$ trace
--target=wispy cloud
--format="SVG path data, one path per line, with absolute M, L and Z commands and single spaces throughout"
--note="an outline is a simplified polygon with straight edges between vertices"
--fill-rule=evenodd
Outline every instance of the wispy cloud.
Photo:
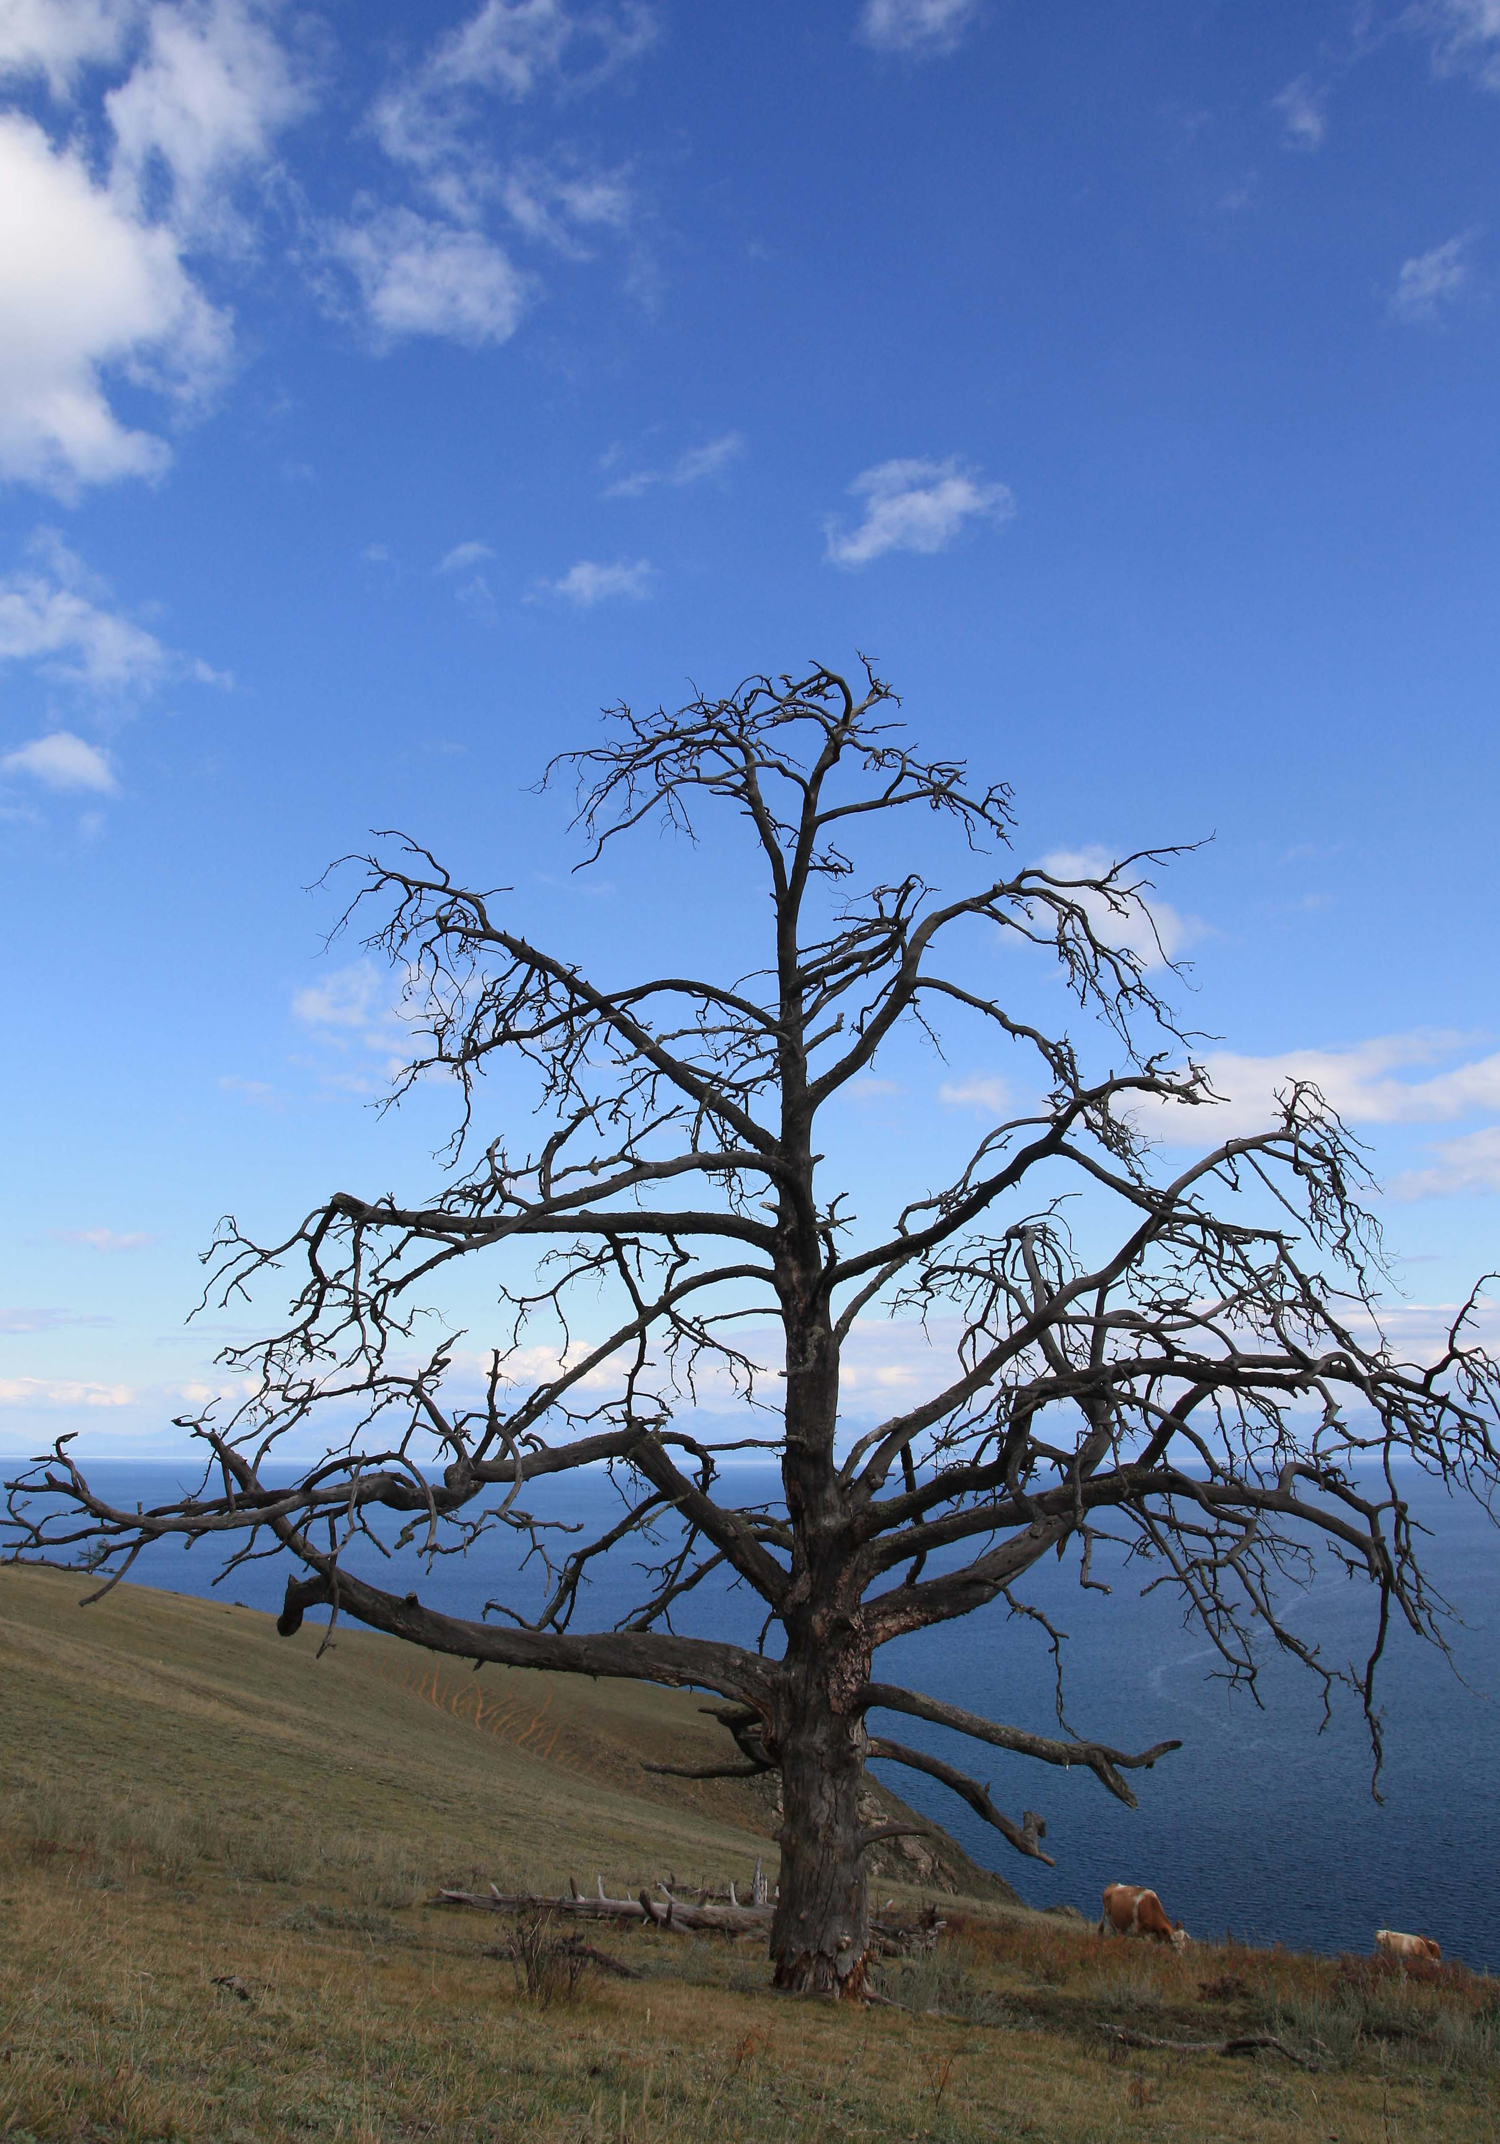
M 503 163 L 495 156 L 495 98 L 514 105 L 543 94 L 569 98 L 596 88 L 644 52 L 658 34 L 655 12 L 636 0 L 575 7 L 558 0 L 487 0 L 467 21 L 440 36 L 425 55 L 378 99 L 368 119 L 370 132 L 422 204 L 424 213 L 372 203 L 327 235 L 328 254 L 352 272 L 378 342 L 417 332 L 475 343 L 504 341 L 518 325 L 534 280 L 514 267 L 494 231 L 497 220 L 518 237 L 574 259 L 588 259 L 595 237 L 626 232 L 635 212 L 628 171 L 592 169 L 565 143 Z
M 498 180 L 498 196 L 505 213 L 519 232 L 574 260 L 591 257 L 585 234 L 626 230 L 631 222 L 634 201 L 625 171 L 589 172 L 531 158 L 515 161 Z
M 906 53 L 921 57 L 941 55 L 955 50 L 980 16 L 977 0 L 866 0 L 858 19 L 857 35 L 862 42 L 878 50 Z
M 56 791 L 82 790 L 101 794 L 114 794 L 118 786 L 107 754 L 68 732 L 56 730 L 0 757 L 0 773 L 29 777 Z
M 1280 120 L 1284 146 L 1304 152 L 1314 151 L 1322 145 L 1327 129 L 1322 93 L 1315 88 L 1309 76 L 1303 74 L 1287 84 L 1271 101 L 1271 107 Z
M 102 1226 L 80 1229 L 56 1229 L 49 1232 L 54 1240 L 81 1245 L 106 1254 L 128 1253 L 147 1247 L 155 1239 L 145 1231 L 119 1232 Z
M 1472 271 L 1469 255 L 1475 233 L 1465 232 L 1403 263 L 1388 304 L 1393 317 L 1409 324 L 1434 325 L 1470 282 Z
M 1201 1145 L 1205 1133 L 1213 1140 L 1255 1132 L 1276 1120 L 1276 1096 L 1298 1081 L 1313 1084 L 1349 1126 L 1369 1126 L 1453 1122 L 1469 1115 L 1500 1115 L 1500 1051 L 1467 1059 L 1435 1072 L 1426 1069 L 1460 1055 L 1465 1040 L 1453 1034 L 1421 1031 L 1374 1038 L 1343 1047 L 1301 1048 L 1263 1057 L 1215 1049 L 1200 1058 L 1223 1102 L 1210 1109 L 1163 1108 L 1151 1115 L 1152 1131 L 1171 1144 Z
M 720 476 L 746 452 L 746 441 L 739 431 L 729 431 L 696 448 L 685 451 L 667 468 L 636 471 L 609 485 L 604 495 L 608 497 L 636 497 L 659 485 L 685 488 Z
M 1123 912 L 1117 911 L 1105 897 L 1084 887 L 1068 894 L 1084 912 L 1101 941 L 1135 954 L 1149 970 L 1176 959 L 1204 934 L 1205 927 L 1199 919 L 1185 915 L 1144 884 L 1140 892 L 1127 898 Z M 1106 878 L 1116 860 L 1104 847 L 1092 846 L 1075 850 L 1054 850 L 1041 858 L 1041 868 L 1063 883 Z
M 1471 1192 L 1500 1193 L 1500 1126 L 1487 1126 L 1454 1140 L 1438 1143 L 1432 1148 L 1433 1160 L 1426 1168 L 1404 1171 L 1391 1184 L 1392 1195 L 1406 1202 L 1428 1197 L 1447 1197 Z
M 36 1407 L 48 1409 L 97 1408 L 116 1408 L 130 1406 L 136 1397 L 132 1388 L 124 1385 L 106 1385 L 77 1381 L 24 1377 L 0 1380 L 0 1407 Z
M 107 1325 L 111 1320 L 101 1316 L 78 1313 L 55 1308 L 33 1307 L 0 1307 L 0 1334 L 27 1335 L 70 1327 Z
M 539 584 L 543 591 L 582 608 L 591 608 L 603 601 L 618 598 L 641 600 L 649 594 L 649 585 L 655 570 L 648 559 L 640 559 L 632 563 L 621 561 L 606 564 L 587 560 L 580 561 L 559 579 Z
M 1440 75 L 1466 74 L 1489 90 L 1500 90 L 1500 0 L 1426 0 L 1407 11 L 1408 22 L 1431 37 L 1434 71 Z
M 221 686 L 229 680 L 199 659 L 176 653 L 114 606 L 110 586 L 90 570 L 53 529 L 39 528 L 25 546 L 29 563 L 0 580 L 0 661 L 31 662 L 50 677 L 82 689 L 95 697 L 145 694 L 174 678 Z
M 496 556 L 493 547 L 481 540 L 474 539 L 458 544 L 448 551 L 439 561 L 435 571 L 440 574 L 454 574 L 471 568 Z
M 492 546 L 478 539 L 456 545 L 441 558 L 434 570 L 439 575 L 455 578 L 455 599 L 478 623 L 494 626 L 498 617 L 498 608 L 494 592 L 482 566 L 496 556 Z
M 864 501 L 864 519 L 851 531 L 832 519 L 825 523 L 826 559 L 845 568 L 859 568 L 890 552 L 903 551 L 932 554 L 947 548 L 971 521 L 1001 522 L 1012 517 L 1016 510 L 1010 489 L 1001 483 L 982 483 L 953 457 L 943 461 L 910 458 L 892 460 L 862 472 L 848 487 L 850 496 Z
M 405 207 L 369 208 L 359 219 L 325 228 L 325 253 L 348 269 L 359 291 L 365 318 L 378 347 L 412 335 L 445 338 L 473 348 L 503 343 L 514 334 L 525 311 L 532 281 L 485 233 L 436 220 Z
M 429 175 L 473 163 L 480 153 L 473 140 L 482 96 L 491 95 L 519 104 L 546 88 L 570 96 L 598 86 L 637 59 L 655 39 L 659 28 L 654 10 L 634 0 L 579 9 L 560 0 L 487 0 L 471 18 L 438 39 L 424 60 L 378 100 L 371 124 L 388 155 Z

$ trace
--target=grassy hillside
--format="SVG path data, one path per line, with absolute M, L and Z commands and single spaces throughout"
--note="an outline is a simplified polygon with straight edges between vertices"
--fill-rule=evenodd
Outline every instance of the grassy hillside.
M 496 1949 L 513 1925 L 424 1905 L 438 1881 L 560 1886 L 568 1873 L 631 1890 L 670 1872 L 683 1882 L 748 1878 L 759 1856 L 774 1876 L 773 1817 L 763 1786 L 653 1779 L 639 1759 L 720 1756 L 721 1733 L 688 1695 L 433 1663 L 372 1634 L 348 1632 L 320 1663 L 313 1628 L 289 1643 L 251 1611 L 125 1587 L 84 1613 L 74 1575 L 13 1566 L 0 1569 L 0 2130 L 9 2139 L 375 2139 L 1042 2138 L 1075 2144 L 1142 2135 L 1188 2139 L 1500 2140 L 1500 1989 L 1456 1974 L 1428 1984 L 1350 1964 L 1206 1947 L 1166 1958 L 978 1894 L 943 1901 L 955 1929 L 934 1959 L 887 1969 L 892 2008 L 845 2013 L 770 1996 L 761 1946 L 630 1930 L 594 1938 L 645 1975 L 635 1982 L 585 1976 L 575 2000 L 541 2008 Z M 1316 2068 L 1124 2047 L 1109 2032 L 1183 2041 L 1272 2029 Z

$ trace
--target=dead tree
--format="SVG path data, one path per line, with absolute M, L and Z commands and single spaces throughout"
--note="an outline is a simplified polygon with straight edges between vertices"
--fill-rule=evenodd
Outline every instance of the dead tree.
M 1022 1853 L 1044 1858 L 1039 1817 L 1010 1818 L 962 1771 L 867 1728 L 870 1710 L 905 1714 L 1055 1767 L 1083 1765 L 1128 1804 L 1127 1773 L 1162 1756 L 1002 1725 L 875 1679 L 882 1645 L 1002 1602 L 1040 1558 L 1072 1556 L 1089 1586 L 1096 1541 L 1112 1531 L 1205 1629 L 1230 1676 L 1254 1681 L 1258 1626 L 1324 1681 L 1349 1683 L 1374 1726 L 1372 1683 L 1392 1612 L 1440 1644 L 1443 1606 L 1424 1581 L 1394 1465 L 1406 1461 L 1474 1489 L 1494 1483 L 1496 1372 L 1462 1314 L 1433 1362 L 1401 1362 L 1379 1330 L 1380 1256 L 1355 1147 L 1311 1085 L 1289 1086 L 1262 1133 L 1225 1139 L 1176 1172 L 1161 1167 L 1148 1132 L 1163 1110 L 1212 1110 L 1212 1089 L 1156 989 L 1145 853 L 1091 877 L 1009 866 L 1010 795 L 908 745 L 887 686 L 818 670 L 645 716 L 615 708 L 602 741 L 549 770 L 575 780 L 588 863 L 652 822 L 721 844 L 745 836 L 765 915 L 764 964 L 750 975 L 594 974 L 526 937 L 512 899 L 457 883 L 427 850 L 397 835 L 364 859 L 354 906 L 402 980 L 415 1043 L 392 1099 L 422 1080 L 451 1082 L 458 1129 L 437 1185 L 412 1203 L 339 1191 L 269 1246 L 224 1223 L 212 1254 L 219 1303 L 291 1267 L 293 1303 L 272 1338 L 222 1358 L 255 1396 L 183 1423 L 207 1450 L 200 1494 L 149 1514 L 111 1508 L 59 1446 L 10 1497 L 21 1544 L 52 1554 L 88 1542 L 118 1576 L 147 1541 L 212 1535 L 239 1559 L 278 1545 L 301 1561 L 279 1624 L 290 1635 L 314 1606 L 455 1657 L 693 1687 L 714 1694 L 739 1751 L 725 1771 L 778 1773 L 784 1813 L 771 1956 L 782 1987 L 858 1994 L 872 1952 L 860 1786 L 872 1755 L 943 1781 Z M 1012 1055 L 1035 1098 L 984 1131 L 955 1175 L 864 1214 L 824 1178 L 819 1118 L 907 1032 L 966 1025 Z M 384 1510 L 432 1553 L 466 1548 L 492 1527 L 527 1535 L 551 1575 L 540 1614 L 454 1618 L 350 1570 L 348 1548 Z M 931 1344 L 926 1395 L 859 1434 L 840 1426 L 840 1358 L 863 1320 L 923 1320 Z M 1365 1669 L 1336 1671 L 1286 1621 L 1282 1598 L 1317 1546 L 1371 1585 L 1372 1641 Z M 419 1346 L 418 1310 L 451 1266 L 490 1253 L 501 1321 L 486 1380 L 454 1363 L 454 1335 Z M 619 1517 L 600 1537 L 560 1552 L 526 1499 L 542 1480 L 606 1461 L 614 1473 Z M 1051 958 L 1080 1008 L 1080 1034 L 1058 1034 L 993 993 L 996 942 Z M 655 1545 L 636 1612 L 607 1632 L 571 1627 L 593 1559 L 641 1538 Z M 673 1621 L 716 1570 L 760 1597 L 768 1634 L 759 1649 L 678 1634 Z M 854 855 L 872 843 L 908 858 L 946 828 L 971 890 L 942 891 L 905 866 L 859 892 Z M 528 1077 L 545 1127 L 531 1148 L 487 1116 L 495 1067 Z M 750 1505 L 723 1494 L 727 1453 L 775 1454 L 781 1495 Z M 326 1457 L 287 1480 L 278 1455 L 315 1418 L 329 1423 Z M 516 1352 L 545 1336 L 557 1352 L 549 1375 L 520 1381 Z M 732 1435 L 716 1435 L 726 1380 L 739 1397 Z

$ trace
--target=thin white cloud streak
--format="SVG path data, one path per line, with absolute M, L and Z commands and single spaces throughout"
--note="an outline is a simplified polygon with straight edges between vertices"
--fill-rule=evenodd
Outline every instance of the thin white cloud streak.
M 640 559 L 632 563 L 621 561 L 607 564 L 586 560 L 580 561 L 559 579 L 540 584 L 545 592 L 581 608 L 591 608 L 603 601 L 614 599 L 643 600 L 649 593 L 649 586 L 654 570 L 649 560 Z
M 49 1410 L 83 1408 L 118 1408 L 133 1405 L 136 1396 L 133 1388 L 123 1385 L 103 1385 L 89 1382 L 23 1377 L 0 1379 L 0 1408 L 36 1407 Z
M 1397 1076 L 1455 1055 L 1462 1039 L 1451 1035 L 1420 1032 L 1375 1038 L 1343 1048 L 1309 1048 L 1260 1057 L 1218 1049 L 1199 1058 L 1223 1103 L 1198 1109 L 1155 1104 L 1141 1113 L 1153 1134 L 1168 1144 L 1197 1146 L 1268 1129 L 1279 1115 L 1276 1097 L 1297 1082 L 1312 1084 L 1350 1127 L 1451 1122 L 1476 1113 L 1500 1113 L 1500 1051 L 1421 1078 Z
M 439 574 L 447 575 L 461 571 L 493 558 L 496 554 L 490 545 L 480 540 L 470 540 L 455 546 L 442 557 L 435 570 Z
M 974 1109 L 996 1117 L 1009 1106 L 1009 1095 L 1005 1082 L 999 1078 L 976 1076 L 957 1082 L 945 1082 L 940 1086 L 938 1097 L 943 1106 Z
M 851 531 L 832 518 L 825 523 L 827 561 L 846 568 L 859 568 L 895 550 L 932 555 L 948 547 L 969 523 L 980 519 L 998 523 L 1012 517 L 1016 509 L 1008 486 L 982 483 L 953 457 L 940 462 L 915 458 L 894 459 L 862 472 L 848 487 L 849 495 L 864 502 L 864 519 Z
M 1474 234 L 1465 232 L 1403 263 L 1389 301 L 1391 316 L 1407 324 L 1432 325 L 1460 295 L 1471 280 L 1472 268 L 1468 257 Z
M 0 1308 L 0 1334 L 27 1335 L 79 1326 L 101 1326 L 111 1322 L 104 1317 L 67 1311 L 55 1308 L 10 1306 Z
M 1302 75 L 1290 82 L 1270 102 L 1281 123 L 1283 143 L 1287 148 L 1311 153 L 1321 146 L 1326 136 L 1327 124 L 1321 97 L 1308 76 Z
M 719 477 L 746 452 L 746 441 L 739 431 L 729 431 L 697 448 L 684 451 L 669 468 L 658 470 L 648 469 L 635 472 L 607 486 L 604 497 L 636 497 L 657 486 L 684 488 Z
M 1198 919 L 1186 915 L 1145 887 L 1139 894 L 1125 896 L 1124 912 L 1116 911 L 1102 895 L 1084 888 L 1068 894 L 1084 912 L 1101 941 L 1135 954 L 1149 971 L 1176 959 L 1204 934 L 1205 926 Z M 1080 849 L 1051 851 L 1041 859 L 1041 868 L 1060 881 L 1107 878 L 1116 859 L 1102 847 L 1092 846 Z
M 147 1247 L 154 1239 L 146 1232 L 118 1232 L 106 1227 L 97 1226 L 83 1229 L 63 1230 L 55 1229 L 48 1232 L 54 1240 L 80 1245 L 109 1255 L 132 1252 Z
M 1404 1171 L 1395 1178 L 1390 1187 L 1392 1196 L 1404 1203 L 1430 1197 L 1450 1197 L 1463 1194 L 1500 1192 L 1500 1126 L 1487 1126 L 1454 1140 L 1438 1143 L 1432 1148 L 1433 1160 L 1424 1168 Z
M 978 0 L 866 0 L 858 18 L 857 35 L 860 41 L 876 50 L 904 53 L 919 57 L 939 56 L 954 51 L 979 17 Z
M 117 793 L 118 785 L 107 754 L 67 731 L 53 731 L 0 757 L 0 774 L 33 778 L 54 791 L 81 791 L 108 795 Z

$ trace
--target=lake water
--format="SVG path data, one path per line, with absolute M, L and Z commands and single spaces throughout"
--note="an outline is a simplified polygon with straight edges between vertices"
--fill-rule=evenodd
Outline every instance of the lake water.
M 984 1780 L 1008 1814 L 1033 1806 L 1045 1815 L 1055 1872 L 1019 1856 L 940 1786 L 900 1767 L 881 1768 L 892 1786 L 1038 1906 L 1067 1900 L 1094 1917 L 1103 1885 L 1114 1880 L 1151 1883 L 1191 1931 L 1325 1951 L 1368 1951 L 1377 1925 L 1429 1932 L 1474 1967 L 1500 1971 L 1500 1928 L 1493 1910 L 1491 1855 L 1500 1819 L 1500 1536 L 1481 1511 L 1415 1477 L 1407 1487 L 1413 1511 L 1434 1530 L 1428 1570 L 1465 1618 L 1453 1642 L 1462 1682 L 1437 1653 L 1395 1630 L 1383 1673 L 1387 1752 L 1382 1805 L 1371 1800 L 1369 1752 L 1356 1707 L 1346 1701 L 1320 1735 L 1321 1702 L 1306 1672 L 1279 1660 L 1266 1667 L 1266 1712 L 1209 1678 L 1216 1659 L 1165 1594 L 1138 1599 L 1141 1578 L 1095 1563 L 1112 1596 L 1081 1592 L 1066 1566 L 1038 1570 L 1025 1591 L 1068 1634 L 1068 1719 L 1075 1730 L 1126 1749 L 1180 1736 L 1185 1748 L 1133 1778 L 1141 1805 L 1130 1812 L 1085 1772 L 1062 1772 L 969 1742 L 905 1717 L 885 1716 L 892 1736 L 939 1753 Z M 1043 1633 L 998 1607 L 882 1650 L 875 1673 L 1013 1724 L 1053 1732 L 1051 1665 Z M 379 1583 L 417 1590 L 431 1606 L 475 1617 L 501 1589 L 517 1608 L 515 1547 L 507 1536 L 425 1570 L 410 1549 L 390 1563 L 368 1549 L 350 1561 Z M 1369 1625 L 1368 1593 L 1331 1569 L 1295 1602 L 1294 1626 L 1339 1662 L 1366 1656 Z M 218 1551 L 207 1541 L 190 1550 L 160 1545 L 138 1558 L 131 1581 L 206 1595 L 219 1568 Z M 761 1618 L 745 1593 L 705 1585 L 684 1605 L 683 1630 L 752 1643 Z M 177 1469 L 141 1464 L 96 1467 L 95 1486 L 118 1503 L 164 1503 L 176 1492 Z M 634 1601 L 629 1556 L 601 1567 L 575 1618 L 576 1629 L 608 1628 Z M 253 1607 L 278 1609 L 288 1569 L 282 1556 L 240 1568 L 218 1592 Z M 587 1519 L 618 1508 L 606 1476 L 574 1477 L 571 1515 Z M 556 1489 L 532 1508 L 560 1516 L 565 1508 Z M 754 1485 L 742 1474 L 727 1493 L 748 1497 Z

